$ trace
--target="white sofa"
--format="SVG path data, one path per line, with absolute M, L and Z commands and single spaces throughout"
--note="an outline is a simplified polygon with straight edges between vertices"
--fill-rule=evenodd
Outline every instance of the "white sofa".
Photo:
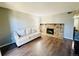
M 34 32 L 34 31 L 31 31 L 31 32 L 30 31 L 27 31 L 28 33 L 27 34 L 20 37 L 18 35 L 16 32 L 14 32 L 15 43 L 16 42 L 16 44 L 18 47 L 22 45 L 37 38 L 38 37 L 42 36 L 40 35 L 40 32 L 37 32 L 37 31 Z M 24 32 L 25 33 L 26 31 Z M 21 32 L 21 31 L 20 31 Z M 29 33 L 30 32 L 30 33 Z M 23 34 L 23 33 L 22 33 Z

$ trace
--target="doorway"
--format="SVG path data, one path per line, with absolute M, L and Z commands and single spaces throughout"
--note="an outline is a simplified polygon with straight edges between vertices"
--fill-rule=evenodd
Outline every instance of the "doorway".
M 74 54 L 79 55 L 79 14 L 78 16 L 74 16 L 74 33 L 73 37 L 74 43 Z

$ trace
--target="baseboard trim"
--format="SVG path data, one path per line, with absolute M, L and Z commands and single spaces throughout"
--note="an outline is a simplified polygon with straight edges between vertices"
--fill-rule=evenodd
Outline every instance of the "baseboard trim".
M 0 49 L 0 56 L 2 56 L 1 51 Z
M 17 43 L 13 43 L 9 44 L 0 48 L 1 52 L 2 57 L 7 51 L 17 47 L 16 44 Z
M 1 48 L 8 45 L 15 43 L 16 42 L 10 42 L 12 43 L 8 43 L 0 46 L 0 48 Z
M 74 40 L 69 38 L 64 38 L 66 41 L 66 39 L 69 40 Z

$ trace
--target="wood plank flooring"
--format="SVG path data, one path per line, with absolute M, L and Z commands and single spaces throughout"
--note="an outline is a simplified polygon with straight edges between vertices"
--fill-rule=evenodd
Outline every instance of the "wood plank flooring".
M 70 56 L 71 54 L 72 41 L 71 40 L 63 39 L 59 39 L 51 37 L 43 36 L 40 38 L 38 38 L 22 46 L 21 47 L 12 49 L 8 51 L 3 55 L 5 56 Z

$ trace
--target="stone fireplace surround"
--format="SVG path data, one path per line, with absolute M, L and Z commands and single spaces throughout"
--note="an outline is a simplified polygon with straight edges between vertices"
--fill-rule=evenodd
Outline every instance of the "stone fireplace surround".
M 64 24 L 62 23 L 48 23 L 44 24 L 40 24 L 40 30 L 41 34 L 51 36 L 56 38 L 63 39 L 64 35 Z M 52 29 L 54 30 L 54 34 L 48 34 L 47 32 L 47 28 Z

